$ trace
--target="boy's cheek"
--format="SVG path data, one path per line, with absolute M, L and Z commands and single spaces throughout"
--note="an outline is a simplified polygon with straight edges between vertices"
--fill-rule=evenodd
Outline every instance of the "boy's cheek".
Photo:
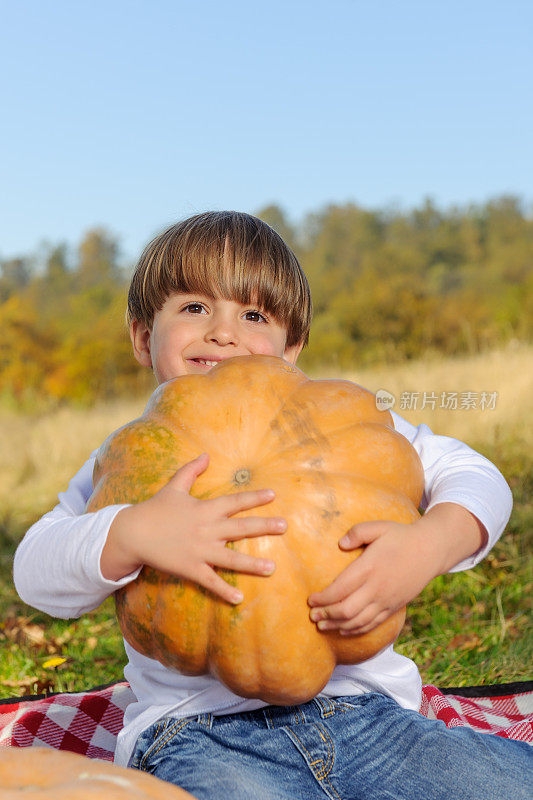
M 180 369 L 178 364 L 172 359 L 166 359 L 161 357 L 161 354 L 152 354 L 152 370 L 156 379 L 158 384 L 163 383 L 171 379 L 179 376 L 185 374 L 184 368 Z

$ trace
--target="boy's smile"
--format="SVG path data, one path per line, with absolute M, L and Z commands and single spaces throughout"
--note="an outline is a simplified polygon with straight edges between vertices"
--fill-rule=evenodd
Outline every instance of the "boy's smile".
M 182 375 L 206 373 L 219 362 L 235 356 L 250 355 L 272 355 L 284 358 L 294 364 L 302 348 L 301 344 L 286 347 L 287 328 L 269 313 L 252 304 L 244 305 L 236 301 L 217 297 L 213 299 L 200 294 L 173 293 L 166 300 L 161 310 L 156 312 L 151 330 L 141 321 L 135 320 L 131 323 L 130 334 L 136 359 L 145 366 L 152 367 L 158 384 Z

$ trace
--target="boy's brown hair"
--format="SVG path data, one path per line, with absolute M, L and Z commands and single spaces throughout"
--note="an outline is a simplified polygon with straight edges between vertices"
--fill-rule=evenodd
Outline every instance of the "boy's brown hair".
M 155 312 L 161 309 L 168 296 L 174 292 L 199 293 L 211 298 L 218 296 L 244 304 L 255 303 L 287 328 L 287 346 L 308 342 L 312 311 L 311 295 L 306 277 L 295 255 L 278 234 L 261 219 L 245 213 L 232 211 L 203 212 L 171 226 L 151 241 L 141 255 L 131 281 L 128 297 L 127 324 L 134 319 L 142 321 L 151 330 Z

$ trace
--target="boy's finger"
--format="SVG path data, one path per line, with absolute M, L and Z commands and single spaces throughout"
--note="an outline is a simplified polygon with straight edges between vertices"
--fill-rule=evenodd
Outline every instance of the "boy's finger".
M 394 612 L 388 609 L 372 617 L 368 623 L 359 622 L 359 618 L 349 629 L 340 629 L 340 634 L 345 636 L 354 635 L 358 635 L 370 632 L 372 630 L 387 619 Z
M 323 591 L 311 594 L 308 599 L 308 605 L 312 607 L 321 607 L 334 604 L 339 602 L 349 595 L 352 594 L 364 585 L 366 576 L 364 571 L 359 569 L 358 558 L 340 573 Z
M 377 538 L 387 532 L 390 528 L 390 521 L 369 521 L 356 524 L 340 539 L 339 546 L 343 549 L 353 549 L 372 542 Z
M 360 622 L 367 623 L 369 620 L 368 614 L 376 614 L 379 610 L 376 603 L 370 599 L 363 589 L 338 603 L 311 609 L 309 616 L 312 622 L 317 622 L 319 629 L 328 629 L 341 626 L 344 627 L 354 626 Z M 365 618 L 361 620 L 361 615 Z
M 333 631 L 345 636 L 349 636 L 360 635 L 368 632 L 374 628 L 387 618 L 385 615 L 377 617 L 373 617 L 371 621 L 363 625 L 359 623 L 358 619 L 343 621 L 326 621 L 317 623 L 318 630 L 322 632 Z
M 261 575 L 270 575 L 275 569 L 275 562 L 268 559 L 258 558 L 235 551 L 229 548 L 224 548 L 224 552 L 216 558 L 216 566 L 221 568 L 238 572 Z
M 189 493 L 197 477 L 205 471 L 209 462 L 209 457 L 208 453 L 204 453 L 181 467 L 171 478 L 169 482 L 173 487 L 185 492 Z
M 242 592 L 229 584 L 210 567 L 206 565 L 201 575 L 196 577 L 196 582 L 203 586 L 214 594 L 232 604 L 236 604 L 242 602 L 243 598 Z
M 238 518 L 232 517 L 219 526 L 219 530 L 221 537 L 228 541 L 234 541 L 246 537 L 259 536 L 269 534 L 284 533 L 287 529 L 287 523 L 285 519 L 276 517 L 248 517 Z
M 269 503 L 274 499 L 275 493 L 269 489 L 235 493 L 216 498 L 206 502 L 218 505 L 220 511 L 223 515 L 230 516 L 236 513 Z

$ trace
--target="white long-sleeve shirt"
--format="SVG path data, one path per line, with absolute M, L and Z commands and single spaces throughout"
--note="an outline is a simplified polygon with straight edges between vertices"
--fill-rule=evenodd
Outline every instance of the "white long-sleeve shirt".
M 94 609 L 117 589 L 137 577 L 139 570 L 117 581 L 106 580 L 101 573 L 100 558 L 113 519 L 125 505 L 109 506 L 92 513 L 84 513 L 86 503 L 93 490 L 92 476 L 96 450 L 58 497 L 59 503 L 29 529 L 16 551 L 14 562 L 14 581 L 19 595 L 26 603 L 56 617 L 74 618 Z M 395 429 L 410 441 L 420 456 L 425 474 L 425 485 L 421 508 L 426 511 L 440 503 L 453 502 L 461 505 L 474 514 L 486 528 L 489 540 L 479 551 L 456 565 L 451 571 L 461 571 L 475 566 L 493 546 L 503 531 L 511 513 L 512 497 L 508 484 L 492 463 L 458 440 L 433 434 L 426 425 L 414 426 L 392 411 Z M 115 762 L 126 766 L 138 736 L 142 731 L 163 716 L 183 717 L 203 713 L 227 714 L 253 710 L 266 705 L 262 700 L 240 698 L 211 676 L 185 676 L 141 654 L 124 641 L 128 661 L 124 673 L 137 699 L 127 707 L 115 754 Z M 369 660 L 356 665 L 341 665 L 336 668 L 321 694 L 331 697 L 377 691 L 389 695 L 405 708 L 418 709 L 421 701 L 421 678 L 413 661 L 395 652 L 391 645 Z

